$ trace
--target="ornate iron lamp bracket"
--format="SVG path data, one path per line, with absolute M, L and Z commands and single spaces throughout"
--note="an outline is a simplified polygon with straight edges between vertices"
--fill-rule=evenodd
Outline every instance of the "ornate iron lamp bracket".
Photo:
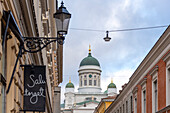
M 40 51 L 52 42 L 56 42 L 56 41 L 61 45 L 65 44 L 64 43 L 64 37 L 59 37 L 61 38 L 55 37 L 49 37 L 51 38 L 45 37 L 23 37 L 24 41 L 24 45 L 25 45 L 23 49 L 23 52 L 35 53 Z

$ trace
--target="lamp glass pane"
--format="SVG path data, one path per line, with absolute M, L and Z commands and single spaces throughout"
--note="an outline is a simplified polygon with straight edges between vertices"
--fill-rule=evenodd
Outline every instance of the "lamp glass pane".
M 64 19 L 65 17 L 58 19 L 57 17 L 56 19 L 56 23 L 57 31 L 61 33 L 62 33 L 63 30 L 63 33 L 67 34 L 65 33 L 67 33 L 69 24 L 70 18 Z

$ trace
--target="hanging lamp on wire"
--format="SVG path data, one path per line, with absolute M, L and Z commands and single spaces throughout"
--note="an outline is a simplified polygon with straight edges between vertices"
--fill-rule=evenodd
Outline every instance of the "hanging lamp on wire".
M 140 28 L 136 27 L 138 28 L 123 29 L 112 30 L 106 31 L 106 35 L 105 39 L 104 37 L 103 39 L 107 42 L 109 42 L 111 39 L 108 35 L 109 32 L 113 32 L 111 33 L 115 32 L 119 32 L 132 31 L 142 30 L 153 29 L 166 27 L 170 26 L 170 25 L 159 25 L 161 26 L 157 26 L 143 27 L 138 27 Z M 104 30 L 89 29 L 78 28 L 69 28 L 72 30 L 77 30 L 86 31 L 99 32 L 105 32 Z
M 108 36 L 109 31 L 106 31 L 106 37 L 102 38 L 107 42 L 108 42 L 112 39 Z

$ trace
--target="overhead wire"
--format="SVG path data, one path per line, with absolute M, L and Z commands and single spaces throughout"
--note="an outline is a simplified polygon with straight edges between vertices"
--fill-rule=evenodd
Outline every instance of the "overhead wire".
M 101 32 L 105 32 L 105 30 L 99 30 L 91 29 L 87 29 L 75 28 L 70 28 L 68 29 L 75 30 L 88 31 L 92 31 Z
M 108 31 L 110 32 L 115 32 L 128 31 L 140 30 L 153 29 L 165 27 L 168 27 L 168 25 L 162 25 L 164 26 L 159 26 L 145 27 L 137 28 L 127 29 L 113 30 Z
M 110 30 L 105 30 L 107 31 L 103 30 L 91 29 L 75 28 L 69 28 L 72 30 L 77 30 L 86 31 L 90 31 L 103 32 L 107 32 L 105 31 L 112 32 L 120 32 L 129 31 L 142 30 L 153 29 L 166 27 L 170 26 L 168 25 L 160 25 L 162 26 L 157 26 L 143 27 L 136 28 L 124 29 Z

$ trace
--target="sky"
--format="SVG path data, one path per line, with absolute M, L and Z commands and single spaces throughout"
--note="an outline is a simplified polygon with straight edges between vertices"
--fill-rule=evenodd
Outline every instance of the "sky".
M 104 0 L 63 0 L 65 5 L 67 9 L 72 15 L 69 26 L 68 34 L 65 39 L 63 57 L 63 82 L 60 84 L 61 88 L 61 103 L 63 103 L 64 97 L 65 86 L 69 81 L 69 77 L 71 77 L 71 80 L 75 87 L 76 92 L 78 87 L 79 82 L 78 71 L 80 63 L 88 54 L 89 44 L 91 45 L 92 55 L 94 57 L 99 61 L 102 70 L 101 77 L 101 86 L 103 93 L 107 88 L 107 87 L 111 81 L 111 78 L 113 78 L 113 82 L 116 84 L 118 91 L 121 90 L 121 86 L 129 81 L 129 77 L 131 76 L 148 53 L 163 33 L 167 27 L 161 28 L 135 31 L 115 32 L 109 32 L 109 37 L 111 37 L 111 41 L 106 43 L 103 39 L 106 35 L 106 31 L 123 29 L 127 29 L 145 27 L 165 25 L 169 25 L 170 23 L 169 7 L 170 1 L 168 0 Z M 89 31 L 85 30 L 75 30 L 72 28 L 85 29 L 93 29 Z M 60 7 L 61 0 L 59 0 L 59 5 Z M 96 30 L 98 31 L 91 31 Z

